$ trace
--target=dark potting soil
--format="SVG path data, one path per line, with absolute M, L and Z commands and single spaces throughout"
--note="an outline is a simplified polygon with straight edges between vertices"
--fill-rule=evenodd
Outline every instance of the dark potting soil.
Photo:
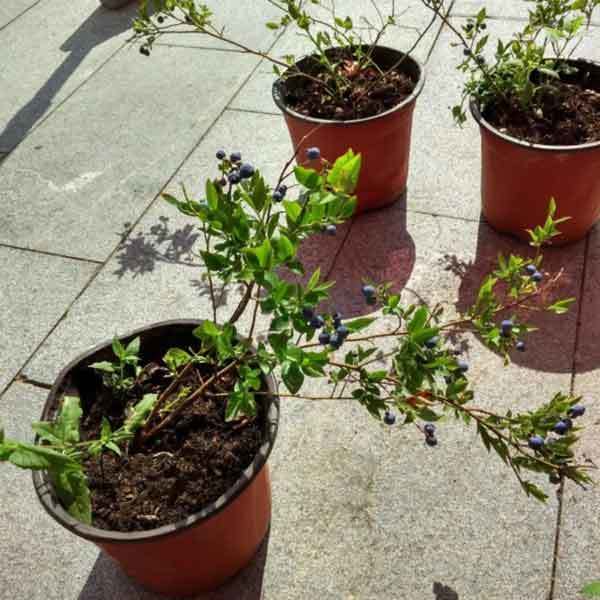
M 293 110 L 301 114 L 315 118 L 344 121 L 371 117 L 388 111 L 408 97 L 414 90 L 417 82 L 402 71 L 402 64 L 395 70 L 378 69 L 372 66 L 361 70 L 357 68 L 357 63 L 351 52 L 347 51 L 336 56 L 332 54 L 331 58 L 338 63 L 337 71 L 348 80 L 349 84 L 342 97 L 336 100 L 329 95 L 323 93 L 324 87 L 334 88 L 331 74 L 322 68 L 314 70 L 311 74 L 317 80 L 294 76 L 294 86 L 286 86 L 285 102 Z
M 600 141 L 600 92 L 574 84 L 561 82 L 553 86 L 554 92 L 543 95 L 541 112 L 535 113 L 524 110 L 516 100 L 500 105 L 489 106 L 484 112 L 484 118 L 502 132 L 516 138 L 534 143 L 548 145 L 576 145 Z
M 263 441 L 263 426 L 266 411 L 259 407 L 257 418 L 229 423 L 225 422 L 226 397 L 205 395 L 182 411 L 176 419 L 155 437 L 119 456 L 107 450 L 101 458 L 88 459 L 84 465 L 91 493 L 93 525 L 99 528 L 127 532 L 152 529 L 179 521 L 201 510 L 214 501 L 233 485 L 254 459 Z M 113 431 L 123 423 L 125 408 L 139 400 L 144 393 L 160 393 L 170 382 L 165 370 L 154 364 L 145 368 L 146 378 L 137 388 L 136 399 L 120 401 L 106 388 L 86 412 L 85 405 L 81 428 L 82 440 L 99 439 L 103 415 L 109 418 Z M 197 389 L 212 373 L 203 364 L 182 381 L 181 386 Z M 217 386 L 208 387 L 208 392 L 222 393 L 232 389 L 236 377 L 224 375 Z M 153 423 L 159 422 L 160 416 Z

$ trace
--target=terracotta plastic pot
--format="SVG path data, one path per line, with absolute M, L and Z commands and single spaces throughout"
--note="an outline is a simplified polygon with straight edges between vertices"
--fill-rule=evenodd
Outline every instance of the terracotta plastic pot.
M 481 181 L 482 211 L 489 224 L 497 230 L 510 233 L 528 241 L 528 235 L 525 231 L 543 223 L 546 219 L 550 197 L 556 198 L 558 217 L 572 217 L 558 226 L 562 235 L 556 238 L 557 243 L 573 242 L 583 238 L 600 217 L 600 141 L 574 146 L 551 146 L 535 144 L 516 139 L 500 132 L 483 118 L 475 102 L 471 102 L 471 112 L 480 126 L 482 149 L 482 177 Z M 569 61 L 579 68 L 578 77 L 587 77 L 588 86 L 600 91 L 600 64 L 581 60 Z
M 294 147 L 300 149 L 298 156 L 305 156 L 305 150 L 310 147 L 318 147 L 323 157 L 332 162 L 350 148 L 362 154 L 363 164 L 356 193 L 358 198 L 357 213 L 390 205 L 404 195 L 408 177 L 412 120 L 416 100 L 423 88 L 425 77 L 424 69 L 414 58 L 407 56 L 402 66 L 404 72 L 417 82 L 411 95 L 402 102 L 386 112 L 376 116 L 348 121 L 340 121 L 312 118 L 296 112 L 287 106 L 285 99 L 289 89 L 302 84 L 302 77 L 290 77 L 286 81 L 278 80 L 273 85 L 273 99 L 284 115 Z M 378 45 L 373 52 L 373 59 L 382 68 L 389 68 L 403 56 L 402 52 Z M 308 73 L 315 58 L 309 56 L 298 62 L 296 66 Z
M 57 500 L 45 472 L 33 472 L 33 478 L 36 491 L 44 509 L 58 522 L 73 533 L 93 542 L 117 561 L 125 572 L 143 586 L 156 592 L 169 595 L 188 596 L 216 588 L 244 567 L 253 558 L 268 530 L 271 512 L 271 491 L 267 461 L 276 437 L 279 418 L 279 405 L 273 380 L 268 377 L 267 382 L 272 395 L 265 398 L 266 416 L 264 427 L 264 442 L 254 460 L 241 477 L 226 493 L 200 512 L 174 524 L 147 531 L 126 533 L 102 530 L 79 522 L 69 515 Z M 95 397 L 98 381 L 88 367 L 92 362 L 111 359 L 111 342 L 107 341 L 77 358 L 61 372 L 50 393 L 42 415 L 44 421 L 52 418 L 60 401 L 65 394 L 78 394 L 82 399 Z M 175 346 L 187 347 L 195 342 L 191 331 L 202 322 L 194 320 L 164 322 L 135 331 L 121 338 L 125 343 L 140 335 L 142 361 L 160 358 L 168 349 Z

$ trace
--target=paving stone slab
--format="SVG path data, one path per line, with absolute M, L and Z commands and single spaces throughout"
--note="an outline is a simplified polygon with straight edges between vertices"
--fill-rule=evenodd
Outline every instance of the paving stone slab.
M 584 490 L 572 485 L 566 485 L 564 498 L 558 563 L 556 600 L 573 600 L 581 598 L 578 593 L 585 583 L 600 579 L 600 535 L 598 529 L 598 513 L 600 506 L 600 491 L 597 486 Z M 586 282 L 583 291 L 584 300 L 580 319 L 579 340 L 576 362 L 575 393 L 582 395 L 587 411 L 580 423 L 588 428 L 583 436 L 579 456 L 591 459 L 600 466 L 600 451 L 598 445 L 600 434 L 600 394 L 598 386 L 600 379 L 600 349 L 598 343 L 600 332 L 600 316 L 597 311 L 600 300 L 600 232 L 596 231 L 590 237 L 590 244 L 586 269 Z M 598 482 L 598 473 L 592 473 L 592 477 Z
M 210 316 L 208 288 L 201 280 L 202 271 L 192 253 L 199 236 L 192 219 L 185 217 L 162 200 L 158 200 L 134 230 L 127 236 L 131 223 L 115 223 L 115 232 L 120 231 L 126 239 L 119 249 L 35 356 L 26 370 L 28 376 L 37 380 L 50 383 L 68 360 L 87 348 L 115 334 L 153 322 L 172 318 L 191 317 L 201 318 Z M 229 111 L 223 116 L 187 161 L 168 188 L 169 193 L 179 195 L 181 182 L 193 194 L 203 195 L 205 177 L 217 175 L 215 153 L 222 146 L 228 151 L 240 150 L 244 158 L 253 162 L 273 185 L 287 157 L 292 155 L 291 145 L 281 117 L 243 113 Z M 325 274 L 332 264 L 338 248 L 342 244 L 344 227 L 336 237 L 318 236 L 303 247 L 302 255 L 311 270 L 319 266 Z M 229 311 L 239 297 L 234 288 L 222 299 L 224 312 Z
M 63 315 L 97 269 L 97 265 L 80 261 L 0 247 L 0 278 L 2 282 L 0 289 L 0 313 L 4 316 L 0 329 L 0 354 L 2 358 L 2 364 L 0 368 L 0 393 L 18 372 L 36 348 Z
M 233 108 L 276 113 L 280 112 L 272 100 L 271 90 L 275 77 L 271 63 L 263 61 L 258 70 L 244 87 L 239 95 L 232 104 Z M 406 13 L 405 17 L 399 19 L 403 26 L 390 29 L 381 40 L 381 44 L 401 49 L 407 49 L 412 47 L 419 35 L 419 31 L 423 31 L 429 22 L 430 16 L 429 12 L 415 4 L 415 10 Z M 297 57 L 301 57 L 311 52 L 314 47 L 305 37 L 290 29 L 280 38 L 270 52 L 271 56 L 280 59 L 286 55 L 292 54 Z M 368 17 L 371 22 L 375 22 L 376 18 L 371 2 L 360 2 L 338 8 L 338 14 L 350 14 L 358 24 L 360 14 Z M 440 25 L 436 24 L 425 36 L 422 41 L 413 53 L 414 57 L 422 63 L 426 61 L 435 41 Z
M 226 62 L 220 51 L 205 51 L 201 62 L 190 62 L 190 50 L 183 48 L 165 48 L 149 61 L 130 48 L 121 52 L 87 85 L 66 103 L 3 163 L 0 181 L 0 198 L 4 209 L 0 221 L 0 242 L 98 260 L 105 260 L 119 242 L 119 231 L 123 222 L 137 219 L 221 112 L 256 64 L 256 59 L 232 54 Z
M 26 599 L 31 600 L 62 600 L 79 598 L 98 555 L 98 551 L 94 545 L 77 538 L 60 526 L 47 515 L 37 500 L 30 473 L 4 463 L 0 469 L 0 484 L 2 488 L 2 501 L 0 505 L 0 527 L 2 531 L 2 552 L 0 556 L 0 600 Z M 39 419 L 48 391 L 16 382 L 0 399 L 0 417 L 5 427 L 7 437 L 30 441 L 33 437 L 29 423 Z
M 5 30 L 0 32 L 0 44 L 3 48 L 3 59 L 0 68 L 0 86 L 3 92 L 0 98 L 0 151 L 8 151 L 14 147 L 53 109 L 96 71 L 131 35 L 131 21 L 137 10 L 135 4 L 118 11 L 110 11 L 100 6 L 98 0 L 85 0 L 81 2 L 41 2 Z
M 41 0 L 5 0 L 0 7 L 0 28 L 4 27 L 40 1 Z

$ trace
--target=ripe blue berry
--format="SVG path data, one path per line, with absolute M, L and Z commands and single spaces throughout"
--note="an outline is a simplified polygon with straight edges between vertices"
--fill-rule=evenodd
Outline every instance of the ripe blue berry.
M 140 53 L 145 56 L 150 56 L 150 52 L 149 48 L 145 46 L 141 46 L 139 50 Z
M 332 224 L 326 226 L 325 231 L 328 235 L 335 236 L 337 232 L 337 228 L 336 225 Z
M 435 425 L 431 423 L 427 423 L 424 427 L 424 430 L 427 436 L 433 436 L 435 433 L 436 429 Z
M 374 296 L 370 296 L 364 299 L 367 305 L 375 305 L 377 302 L 377 298 Z
M 553 431 L 559 435 L 564 435 L 568 432 L 569 428 L 568 424 L 561 420 L 561 421 L 557 422 L 553 428 Z
M 437 438 L 433 435 L 431 436 L 426 436 L 425 441 L 428 446 L 433 447 L 437 445 L 439 443 L 438 442 Z
M 513 324 L 512 320 L 508 319 L 502 321 L 501 326 L 501 332 L 504 337 L 509 337 L 512 331 L 513 325 Z
M 561 480 L 561 478 L 560 474 L 556 473 L 551 473 L 549 477 L 549 479 L 550 483 L 555 485 L 560 484 Z
M 525 352 L 526 350 L 526 345 L 524 341 L 518 341 L 516 345 L 516 349 L 520 352 Z
M 576 418 L 580 417 L 584 415 L 586 411 L 586 407 L 582 405 L 577 405 L 575 406 L 574 406 L 569 409 L 567 414 L 572 418 Z
M 234 163 L 240 162 L 242 160 L 242 156 L 240 152 L 233 152 L 230 156 L 230 161 Z
M 531 264 L 530 264 L 526 266 L 526 271 L 531 275 L 532 275 L 537 272 L 537 268 L 535 265 Z
M 375 294 L 375 288 L 371 285 L 363 285 L 361 290 L 364 297 L 367 298 L 370 296 L 374 296 Z
M 276 202 L 280 202 L 283 200 L 283 196 L 279 191 L 275 191 L 272 196 L 272 199 Z
M 543 276 L 541 272 L 537 271 L 536 272 L 532 274 L 531 279 L 532 281 L 537 282 L 541 282 L 543 278 Z
M 324 320 L 322 316 L 318 315 L 317 315 L 312 318 L 310 322 L 310 326 L 315 329 L 319 329 L 324 326 Z
M 307 149 L 306 154 L 308 159 L 310 160 L 314 160 L 319 159 L 321 155 L 320 150 L 320 149 L 316 147 L 312 147 Z
M 339 338 L 343 340 L 349 335 L 349 331 L 346 326 L 342 325 L 340 325 L 340 326 L 336 328 L 336 332 Z
M 434 336 L 425 342 L 425 344 L 426 348 L 431 349 L 435 349 L 439 342 L 439 336 Z
M 458 370 L 462 373 L 465 373 L 469 370 L 469 366 L 467 362 L 463 360 L 458 360 L 457 363 Z
M 225 159 L 226 155 L 226 152 L 223 150 L 219 150 L 218 152 L 217 150 L 216 157 L 217 159 L 221 160 Z
M 228 174 L 228 181 L 232 184 L 236 185 L 235 184 L 239 183 L 241 179 L 240 177 L 240 173 L 237 171 L 233 171 Z
M 248 179 L 252 177 L 254 173 L 255 169 L 252 165 L 248 163 L 243 163 L 239 170 L 240 176 L 243 179 Z
M 326 331 L 322 331 L 319 336 L 319 343 L 323 345 L 327 345 L 330 343 L 331 337 L 330 333 Z
M 384 418 L 384 423 L 387 425 L 394 425 L 396 421 L 396 415 L 388 409 L 388 410 L 385 411 Z
M 340 338 L 337 333 L 333 333 L 330 337 L 330 344 L 331 348 L 336 349 L 340 348 L 344 340 Z
M 333 319 L 333 324 L 336 329 L 342 324 L 342 318 L 340 314 L 336 312 L 332 317 Z
M 315 316 L 314 314 L 314 310 L 311 306 L 306 306 L 302 308 L 302 314 L 305 319 L 310 320 Z
M 287 185 L 283 184 L 278 187 L 278 191 L 280 191 L 283 195 L 284 197 L 286 194 L 288 189 Z
M 543 448 L 545 442 L 544 438 L 538 435 L 534 435 L 529 438 L 528 443 L 529 447 L 534 450 L 539 450 Z

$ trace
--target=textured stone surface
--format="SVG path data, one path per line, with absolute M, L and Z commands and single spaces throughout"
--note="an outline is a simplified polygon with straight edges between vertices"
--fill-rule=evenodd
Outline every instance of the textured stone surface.
M 125 41 L 130 35 L 131 21 L 136 12 L 136 5 L 131 5 L 120 11 L 110 11 L 100 6 L 98 0 L 85 0 L 66 4 L 59 2 L 41 2 L 6 29 L 0 32 L 0 44 L 3 48 L 3 59 L 0 68 L 0 87 L 3 91 L 0 100 L 0 151 L 6 151 L 17 145 L 39 121 L 93 74 Z
M 31 600 L 76 600 L 83 589 L 99 552 L 94 545 L 73 536 L 47 515 L 39 503 L 33 486 L 30 473 L 2 463 L 0 470 L 0 485 L 3 491 L 0 506 L 0 528 L 2 532 L 2 543 L 0 600 L 26 599 Z M 29 423 L 39 419 L 48 391 L 22 384 L 13 384 L 0 400 L 0 418 L 4 424 L 7 437 L 27 441 L 33 439 Z
M 0 28 L 6 27 L 10 23 L 15 21 L 22 14 L 40 1 L 41 0 L 5 0 L 0 7 Z
M 0 393 L 22 367 L 26 361 L 62 316 L 96 270 L 97 265 L 58 257 L 41 255 L 8 248 L 0 247 L 0 312 L 3 316 L 0 332 L 0 354 L 2 358 L 0 369 Z
M 570 600 L 581 597 L 577 593 L 586 582 L 600 579 L 599 569 L 600 559 L 600 534 L 597 527 L 600 502 L 600 491 L 597 487 L 584 490 L 572 485 L 567 485 L 565 492 L 558 558 L 558 576 L 556 600 Z M 589 458 L 600 466 L 600 450 L 597 443 L 600 438 L 600 394 L 598 384 L 600 380 L 600 349 L 598 343 L 600 332 L 600 317 L 598 310 L 600 299 L 600 232 L 596 231 L 590 237 L 590 241 L 579 333 L 579 342 L 576 357 L 575 393 L 582 395 L 588 411 L 580 423 L 588 428 L 583 435 L 579 455 L 584 459 Z M 591 473 L 594 479 L 598 479 L 597 473 Z
M 119 242 L 119 231 L 123 222 L 135 220 L 146 208 L 229 101 L 256 63 L 255 59 L 232 54 L 224 63 L 221 51 L 206 52 L 201 63 L 190 62 L 190 50 L 183 48 L 165 48 L 148 61 L 131 49 L 120 53 L 87 85 L 58 111 L 3 163 L 0 190 L 3 212 L 0 218 L 0 242 L 101 260 L 106 258 Z M 68 144 L 63 144 L 65 131 L 69 131 Z

